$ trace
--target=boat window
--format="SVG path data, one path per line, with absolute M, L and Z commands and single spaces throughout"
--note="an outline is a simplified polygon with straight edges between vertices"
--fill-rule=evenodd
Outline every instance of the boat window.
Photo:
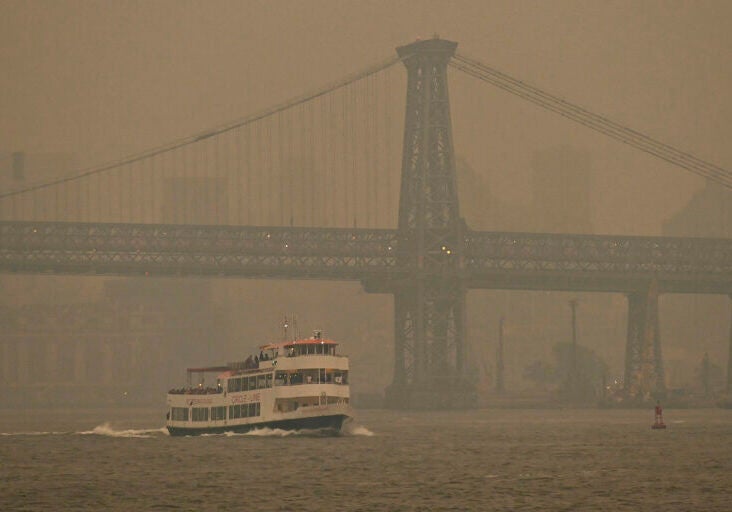
M 228 392 L 237 392 L 241 391 L 241 379 L 236 378 L 234 379 L 229 379 L 227 384 L 227 388 Z
M 348 370 L 333 370 L 329 369 L 325 371 L 325 377 L 323 382 L 329 383 L 342 384 L 347 384 Z
M 229 419 L 237 419 L 251 417 L 260 415 L 261 407 L 259 402 L 254 403 L 246 404 L 240 404 L 229 406 Z M 213 413 L 213 407 L 212 409 L 212 415 Z
M 251 390 L 256 390 L 257 388 L 257 381 L 256 377 L 249 377 L 248 380 L 248 389 Z
M 187 407 L 173 407 L 171 411 L 171 419 L 174 421 L 188 421 L 188 412 L 189 412 Z
M 286 372 L 282 371 L 277 371 L 275 374 L 274 385 L 277 386 L 286 385 L 287 381 L 286 380 L 287 376 Z
M 241 379 L 241 391 L 247 391 L 249 388 L 248 382 L 248 378 L 245 377 Z
M 271 388 L 273 384 L 273 376 L 271 373 L 266 375 L 266 386 L 267 388 Z
M 192 421 L 208 421 L 209 417 L 209 407 L 202 408 L 198 407 L 194 407 L 192 410 Z
M 257 376 L 257 389 L 264 389 L 266 386 L 266 376 L 263 374 Z
M 319 369 L 306 369 L 308 370 L 303 370 L 304 382 L 310 384 L 318 383 Z
M 211 416 L 211 420 L 225 420 L 226 418 L 226 407 L 224 406 L 219 406 L 215 407 L 211 407 L 211 411 L 210 412 Z

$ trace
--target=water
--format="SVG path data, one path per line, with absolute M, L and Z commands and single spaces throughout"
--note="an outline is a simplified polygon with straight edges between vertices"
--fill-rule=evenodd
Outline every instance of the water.
M 0 411 L 0 511 L 89 510 L 406 511 L 491 510 L 732 511 L 732 410 L 665 410 L 667 431 L 651 431 L 652 410 L 483 410 L 452 413 L 360 411 L 344 436 L 323 438 L 309 433 L 266 431 L 246 434 L 177 438 L 168 436 L 162 428 L 163 410 L 120 409 L 75 411 Z

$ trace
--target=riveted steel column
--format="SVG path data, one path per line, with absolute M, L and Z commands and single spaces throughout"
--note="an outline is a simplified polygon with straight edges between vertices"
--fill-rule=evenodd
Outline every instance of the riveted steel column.
M 651 282 L 644 291 L 628 293 L 628 324 L 625 361 L 624 388 L 626 399 L 633 401 L 646 401 L 663 396 L 666 390 L 661 351 L 658 306 L 658 292 L 656 282 Z
M 400 47 L 397 51 L 407 70 L 407 94 L 400 199 L 397 261 L 406 277 L 394 285 L 395 309 L 395 377 L 387 393 L 387 405 L 395 407 L 428 408 L 465 407 L 473 398 L 464 381 L 465 337 L 465 306 L 466 292 L 461 273 L 462 235 L 463 224 L 459 216 L 447 80 L 447 64 L 454 54 L 457 43 L 435 38 Z

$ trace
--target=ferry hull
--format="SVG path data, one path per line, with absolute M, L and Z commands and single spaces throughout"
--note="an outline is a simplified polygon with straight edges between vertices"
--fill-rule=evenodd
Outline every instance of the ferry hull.
M 167 429 L 171 436 L 191 436 L 205 434 L 219 434 L 228 432 L 237 433 L 245 433 L 257 429 L 270 428 L 268 429 L 295 430 L 320 430 L 326 433 L 336 434 L 340 432 L 344 422 L 349 416 L 345 414 L 309 417 L 283 420 L 277 420 L 246 424 L 209 427 L 188 428 L 184 427 L 176 427 L 168 426 Z

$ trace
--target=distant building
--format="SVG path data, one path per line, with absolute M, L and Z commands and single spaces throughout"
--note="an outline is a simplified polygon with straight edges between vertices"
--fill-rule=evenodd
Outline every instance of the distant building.
M 134 403 L 156 403 L 163 399 L 166 387 L 182 383 L 185 365 L 216 363 L 226 343 L 226 319 L 212 299 L 211 284 L 209 280 L 193 280 L 27 275 L 0 275 L 0 287 L 6 292 L 0 300 L 0 384 L 6 391 L 0 399 L 0 406 L 80 405 Z M 95 221 L 113 221 L 122 205 L 118 197 L 112 198 L 113 206 L 100 202 L 94 183 L 86 188 L 59 186 L 27 196 L 21 195 L 0 203 L 0 218 L 4 220 Z M 150 205 L 156 204 L 164 222 L 198 224 L 226 223 L 227 193 L 224 179 L 191 177 L 170 180 L 166 187 L 142 188 Z M 77 171 L 73 155 L 58 153 L 25 153 L 15 151 L 0 153 L 0 190 L 9 191 L 73 175 Z M 136 182 L 125 179 L 112 182 L 125 198 Z
M 704 295 L 684 295 L 665 298 L 666 307 L 661 311 L 662 330 L 667 334 L 664 340 L 664 356 L 669 373 L 670 385 L 675 386 L 692 386 L 696 364 L 707 351 L 711 361 L 721 367 L 726 367 L 728 346 L 729 318 L 729 300 L 726 296 Z M 732 191 L 716 183 L 707 181 L 705 187 L 695 194 L 685 206 L 663 223 L 662 234 L 666 236 L 732 238 Z
M 669 236 L 732 238 L 732 190 L 713 182 L 707 181 L 705 187 L 692 197 L 687 205 L 663 223 L 662 231 L 664 235 Z
M 0 151 L 0 190 L 7 192 L 50 181 L 72 174 L 76 168 L 76 159 L 73 154 L 67 153 L 8 151 Z M 57 218 L 53 219 L 57 212 L 49 210 L 53 207 L 49 201 L 41 201 L 31 195 L 20 195 L 4 199 L 0 202 L 0 219 L 7 220 L 13 219 L 24 220 L 64 220 Z M 65 213 L 74 214 L 79 207 L 78 202 L 69 201 L 64 205 Z
M 107 280 L 102 299 L 93 301 L 58 304 L 43 303 L 0 306 L 0 385 L 4 391 L 0 397 L 0 407 L 120 405 L 125 404 L 159 404 L 166 389 L 184 380 L 184 366 L 211 360 L 212 343 L 222 337 L 215 306 L 200 307 L 198 300 L 207 300 L 206 282 L 198 282 L 198 295 L 178 293 L 180 288 L 189 293 L 196 284 L 171 281 L 165 288 L 150 280 L 134 279 Z

